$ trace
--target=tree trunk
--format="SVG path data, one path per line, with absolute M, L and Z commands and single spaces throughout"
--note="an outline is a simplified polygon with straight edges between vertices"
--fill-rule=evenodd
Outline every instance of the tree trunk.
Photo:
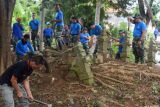
M 45 10 L 44 3 L 45 5 L 45 0 L 42 0 L 42 6 L 40 10 L 41 26 L 40 27 L 40 38 L 41 42 L 40 45 L 40 49 L 42 52 L 44 48 L 43 41 L 43 33 L 45 22 Z
M 11 31 L 11 25 L 13 9 L 14 9 L 15 3 L 16 0 L 0 0 L 0 74 L 2 74 L 7 67 L 11 64 L 11 52 L 10 47 Z
M 95 24 L 99 24 L 100 20 L 100 16 L 101 4 L 101 0 L 98 0 L 96 6 L 95 21 Z
M 138 0 L 139 10 L 142 17 L 143 17 L 147 16 L 145 14 L 144 1 L 145 0 Z
M 153 15 L 151 7 L 152 6 L 149 6 L 153 4 L 153 1 L 150 1 L 150 5 L 149 4 L 147 1 L 148 0 L 138 0 L 139 8 L 140 13 L 143 18 L 146 18 L 146 24 L 148 25 L 149 24 L 151 19 L 152 19 Z M 145 6 L 144 8 L 145 4 L 147 8 L 147 10 L 145 13 Z
M 148 25 L 153 17 L 153 13 L 151 7 L 147 1 L 148 0 L 145 0 L 145 3 L 147 7 L 146 20 L 147 25 Z M 153 4 L 153 1 L 152 2 Z

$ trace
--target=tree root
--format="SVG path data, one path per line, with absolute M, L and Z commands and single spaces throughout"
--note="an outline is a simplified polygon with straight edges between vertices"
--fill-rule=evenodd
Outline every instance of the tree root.
M 97 82 L 101 84 L 104 88 L 108 88 L 115 91 L 120 91 L 115 88 L 109 85 L 108 85 L 98 78 L 96 77 L 94 77 Z
M 119 102 L 107 99 L 106 98 L 106 102 L 108 102 L 113 104 L 117 106 L 118 107 L 125 107 L 125 105 L 119 103 Z
M 112 81 L 115 82 L 128 85 L 134 86 L 134 84 L 126 81 L 125 82 L 123 81 L 118 80 L 113 78 L 101 75 L 100 74 L 94 73 L 94 75 L 107 79 Z

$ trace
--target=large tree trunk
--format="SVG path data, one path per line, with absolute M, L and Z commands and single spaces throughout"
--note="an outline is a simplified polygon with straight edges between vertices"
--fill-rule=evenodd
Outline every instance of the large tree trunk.
M 145 0 L 138 0 L 139 10 L 142 17 L 143 17 L 147 16 L 145 14 L 144 1 Z
M 4 72 L 4 71 L 11 63 L 11 52 L 10 47 L 11 31 L 11 23 L 12 15 L 15 4 L 15 1 L 17 0 L 0 0 L 0 74 Z
M 152 3 L 153 5 L 153 0 L 150 1 L 150 6 L 149 3 L 148 4 L 147 0 L 138 0 L 139 8 L 140 13 L 143 18 L 146 18 L 146 24 L 148 25 L 149 24 L 151 19 L 152 19 L 153 15 L 151 7 Z M 146 4 L 147 9 L 146 13 L 145 11 L 145 6 Z
M 45 5 L 45 0 L 42 0 L 42 7 L 40 9 L 40 16 L 41 20 L 40 33 L 40 41 L 41 39 L 40 47 L 40 51 L 43 51 L 44 48 L 43 43 L 43 33 L 45 22 L 45 10 L 44 3 Z
M 147 7 L 146 20 L 147 25 L 148 25 L 153 17 L 153 13 L 151 7 L 147 1 L 148 0 L 145 0 L 145 3 Z M 152 0 L 152 2 L 153 2 L 153 1 Z
M 95 21 L 95 24 L 99 24 L 100 20 L 100 16 L 101 4 L 101 0 L 98 0 L 96 6 Z

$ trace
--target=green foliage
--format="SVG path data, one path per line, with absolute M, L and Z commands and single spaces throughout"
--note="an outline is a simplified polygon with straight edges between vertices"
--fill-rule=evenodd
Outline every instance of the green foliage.
M 127 31 L 127 27 L 128 27 L 126 23 L 125 22 L 121 22 L 119 26 L 120 29 L 123 30 Z
M 31 16 L 32 12 L 37 13 L 35 14 L 39 14 L 39 9 L 40 1 L 30 0 L 16 0 L 16 4 L 14 10 L 12 19 L 12 23 L 15 23 L 16 22 L 16 18 L 20 17 L 22 20 L 22 24 L 23 24 L 25 28 L 25 32 L 28 32 L 29 30 L 28 24 L 31 19 Z M 38 19 L 39 18 L 38 16 L 40 15 L 37 15 Z
M 97 0 L 56 0 L 57 2 L 61 4 L 61 8 L 64 14 L 64 20 L 66 24 L 69 24 L 70 23 L 70 19 L 73 15 L 79 18 L 82 18 L 86 27 L 87 25 L 88 27 L 89 23 L 94 22 L 95 17 L 96 1 Z M 54 9 L 54 5 L 55 1 L 51 0 L 48 0 L 47 4 L 46 2 L 46 10 L 47 8 L 46 17 L 47 15 L 46 20 L 48 21 L 54 18 L 54 16 L 53 16 L 55 12 Z M 103 6 L 101 9 L 101 23 L 105 17 L 105 9 Z

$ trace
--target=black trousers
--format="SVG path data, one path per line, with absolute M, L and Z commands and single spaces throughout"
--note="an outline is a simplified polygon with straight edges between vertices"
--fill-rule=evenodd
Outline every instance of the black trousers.
M 134 38 L 132 44 L 133 53 L 135 57 L 135 63 L 142 62 L 140 63 L 144 63 L 144 43 L 139 39 L 141 38 Z

